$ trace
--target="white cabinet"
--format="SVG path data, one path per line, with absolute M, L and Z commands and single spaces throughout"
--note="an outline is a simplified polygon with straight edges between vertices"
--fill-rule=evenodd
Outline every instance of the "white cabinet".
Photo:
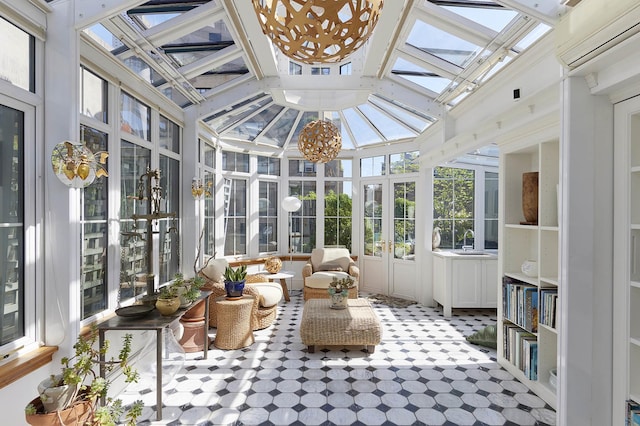
M 560 171 L 559 140 L 523 144 L 516 142 L 501 147 L 500 172 L 500 223 L 499 260 L 501 280 L 498 311 L 498 362 L 551 406 L 557 408 L 556 390 L 550 382 L 550 372 L 557 367 L 558 333 L 556 327 L 559 281 L 559 253 L 558 198 Z M 538 172 L 538 223 L 527 223 L 523 211 L 523 173 Z M 522 273 L 522 263 L 529 260 L 537 263 L 537 276 L 528 276 Z
M 434 300 L 443 306 L 444 317 L 450 317 L 452 308 L 497 308 L 497 257 L 493 255 L 467 255 L 444 251 L 433 252 L 433 266 Z

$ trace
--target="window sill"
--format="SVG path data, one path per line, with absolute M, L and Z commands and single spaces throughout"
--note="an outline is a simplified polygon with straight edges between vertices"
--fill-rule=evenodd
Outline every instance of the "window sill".
M 20 356 L 1 366 L 0 367 L 0 388 L 2 388 L 25 376 L 39 368 L 51 362 L 53 358 L 53 354 L 58 350 L 58 346 L 42 346 L 37 349 Z

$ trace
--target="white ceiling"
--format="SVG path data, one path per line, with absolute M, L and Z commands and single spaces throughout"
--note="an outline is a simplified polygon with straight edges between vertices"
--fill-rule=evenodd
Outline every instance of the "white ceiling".
M 319 118 L 330 118 L 341 130 L 344 149 L 354 149 L 413 139 L 497 73 L 553 26 L 566 7 L 561 0 L 428 0 L 385 0 L 377 27 L 363 47 L 338 65 L 293 63 L 273 46 L 262 32 L 251 2 L 226 0 L 155 1 L 110 0 L 91 2 L 79 0 L 77 4 L 82 19 L 77 22 L 89 37 L 124 63 L 180 107 L 192 110 L 227 143 L 261 145 L 279 150 L 296 145 L 298 133 L 306 123 Z

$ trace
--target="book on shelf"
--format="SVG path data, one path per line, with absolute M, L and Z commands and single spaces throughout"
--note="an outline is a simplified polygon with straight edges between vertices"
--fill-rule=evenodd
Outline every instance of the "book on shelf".
M 639 404 L 632 400 L 627 400 L 627 409 L 625 425 L 628 426 L 640 426 L 640 404 Z
M 539 299 L 537 287 L 506 276 L 503 279 L 503 316 L 510 321 L 516 324 L 530 332 L 536 333 L 538 324 L 538 303 Z
M 557 309 L 556 308 L 558 295 L 557 289 L 540 289 L 540 321 L 545 325 L 552 328 L 556 328 Z

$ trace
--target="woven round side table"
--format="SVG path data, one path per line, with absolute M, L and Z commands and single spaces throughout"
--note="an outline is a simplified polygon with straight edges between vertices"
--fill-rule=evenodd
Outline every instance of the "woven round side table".
M 220 349 L 239 349 L 250 345 L 254 343 L 254 337 L 251 326 L 251 317 L 254 300 L 254 296 L 244 295 L 241 299 L 233 300 L 228 299 L 224 296 L 215 299 L 217 315 L 217 329 L 214 342 L 214 346 Z

